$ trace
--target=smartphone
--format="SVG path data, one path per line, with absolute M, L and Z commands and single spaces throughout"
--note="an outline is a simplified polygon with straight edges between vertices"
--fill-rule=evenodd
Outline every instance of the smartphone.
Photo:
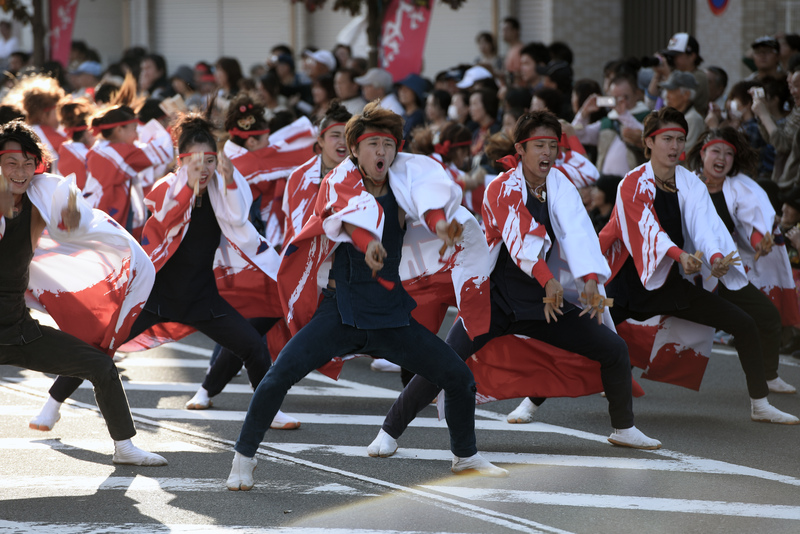
M 758 98 L 763 99 L 765 95 L 763 87 L 753 87 L 752 90 L 752 95 L 754 98 Z
M 616 104 L 615 97 L 611 96 L 598 96 L 596 99 L 597 106 L 602 107 L 614 107 Z

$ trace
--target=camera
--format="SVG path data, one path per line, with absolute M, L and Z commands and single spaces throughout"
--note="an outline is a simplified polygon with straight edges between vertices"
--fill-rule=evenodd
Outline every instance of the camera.
M 751 89 L 751 93 L 753 98 L 757 98 L 764 99 L 765 95 L 763 87 L 754 87 Z
M 616 100 L 614 96 L 598 96 L 596 99 L 596 103 L 598 107 L 614 107 L 616 104 Z
M 652 56 L 645 56 L 640 59 L 641 67 L 644 68 L 655 67 L 659 65 L 660 61 L 658 57 Z

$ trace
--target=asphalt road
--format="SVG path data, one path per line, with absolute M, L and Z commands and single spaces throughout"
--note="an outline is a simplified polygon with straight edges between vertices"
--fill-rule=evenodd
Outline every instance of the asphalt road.
M 448 433 L 431 405 L 401 439 L 398 453 L 389 459 L 369 458 L 365 453 L 401 386 L 398 374 L 371 372 L 367 357 L 348 362 L 338 383 L 315 372 L 291 390 L 282 409 L 302 420 L 301 429 L 269 432 L 257 458 L 256 487 L 250 492 L 229 492 L 224 485 L 233 455 L 231 451 L 252 394 L 244 377 L 236 378 L 206 411 L 187 411 L 182 408 L 203 379 L 212 343 L 198 334 L 177 344 L 129 356 L 119 364 L 139 432 L 133 442 L 167 457 L 170 466 L 149 468 L 112 465 L 112 444 L 88 387 L 80 388 L 52 432 L 30 430 L 27 423 L 42 405 L 51 377 L 0 365 L 0 532 L 38 533 L 269 532 L 367 533 L 412 532 L 480 533 L 533 532 L 556 533 L 800 533 L 800 427 L 751 423 L 744 379 L 734 352 L 726 348 L 716 349 L 700 392 L 642 380 L 647 395 L 634 401 L 638 427 L 665 444 L 660 451 L 639 451 L 612 446 L 605 440 L 610 432 L 606 400 L 599 395 L 578 399 L 551 399 L 537 412 L 535 424 L 507 425 L 505 415 L 518 401 L 504 401 L 479 406 L 476 421 L 479 448 L 487 458 L 512 471 L 508 479 L 451 475 Z M 786 381 L 800 386 L 800 362 L 784 356 L 780 371 Z M 799 395 L 770 396 L 774 405 L 800 415 Z

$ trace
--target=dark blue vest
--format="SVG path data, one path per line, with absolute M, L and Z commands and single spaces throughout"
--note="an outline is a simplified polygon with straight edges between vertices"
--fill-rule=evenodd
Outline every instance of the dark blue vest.
M 349 243 L 343 243 L 337 247 L 330 276 L 336 283 L 336 296 L 338 307 L 343 323 L 361 329 L 374 329 L 406 326 L 410 324 L 410 312 L 416 307 L 416 303 L 403 288 L 399 274 L 399 268 L 405 231 L 399 221 L 399 208 L 390 187 L 388 193 L 376 199 L 383 209 L 385 222 L 381 241 L 387 252 L 383 267 L 376 276 L 387 282 L 393 283 L 394 287 L 390 290 L 379 283 L 365 261 L 365 254 Z

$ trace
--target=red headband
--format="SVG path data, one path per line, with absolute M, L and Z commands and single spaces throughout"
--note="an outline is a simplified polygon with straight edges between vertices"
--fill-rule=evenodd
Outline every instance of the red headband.
M 650 138 L 654 137 L 659 134 L 669 131 L 676 131 L 681 133 L 686 136 L 686 132 L 683 128 L 677 127 L 668 127 L 666 128 L 662 128 L 655 131 L 648 136 Z
M 191 156 L 198 153 L 182 153 L 177 156 L 180 159 Z M 210 155 L 217 156 L 217 152 L 203 152 L 202 154 L 206 155 Z
M 552 136 L 534 136 L 522 140 L 517 143 L 522 144 L 523 144 L 529 141 L 536 140 L 553 140 L 557 142 L 561 141 L 558 137 Z
M 231 136 L 235 136 L 243 138 L 248 138 L 253 136 L 257 136 L 270 133 L 269 129 L 260 130 L 244 131 L 237 128 L 232 129 L 227 131 Z
M 89 125 L 83 125 L 85 126 L 80 126 L 64 128 L 65 133 L 69 135 L 89 129 Z
M 385 137 L 394 140 L 397 145 L 398 140 L 391 134 L 383 132 L 371 132 L 369 133 L 365 133 L 360 136 L 356 139 L 356 145 L 365 139 L 372 137 Z M 396 152 L 402 151 L 404 144 L 404 140 L 400 142 Z
M 93 134 L 98 135 L 102 131 L 112 129 L 118 126 L 122 126 L 127 125 L 133 123 L 140 123 L 139 118 L 134 118 L 129 120 L 112 123 L 102 124 L 91 127 Z
M 340 122 L 329 125 L 325 128 L 321 131 L 320 131 L 318 135 L 319 137 L 323 137 L 325 133 L 326 132 L 332 128 L 338 126 L 343 126 L 346 124 L 341 122 Z
M 707 148 L 711 145 L 718 144 L 723 144 L 728 146 L 733 149 L 735 155 L 737 152 L 736 147 L 731 143 L 725 140 L 721 139 L 714 139 L 704 144 L 701 148 L 701 150 L 705 150 Z
M 24 152 L 21 150 L 0 150 L 0 155 L 4 154 L 13 153 L 23 154 Z
M 434 147 L 435 152 L 443 156 L 447 155 L 452 148 L 460 147 L 465 146 L 471 146 L 472 141 L 465 141 L 453 143 L 449 140 L 447 140 L 442 143 L 436 144 Z

